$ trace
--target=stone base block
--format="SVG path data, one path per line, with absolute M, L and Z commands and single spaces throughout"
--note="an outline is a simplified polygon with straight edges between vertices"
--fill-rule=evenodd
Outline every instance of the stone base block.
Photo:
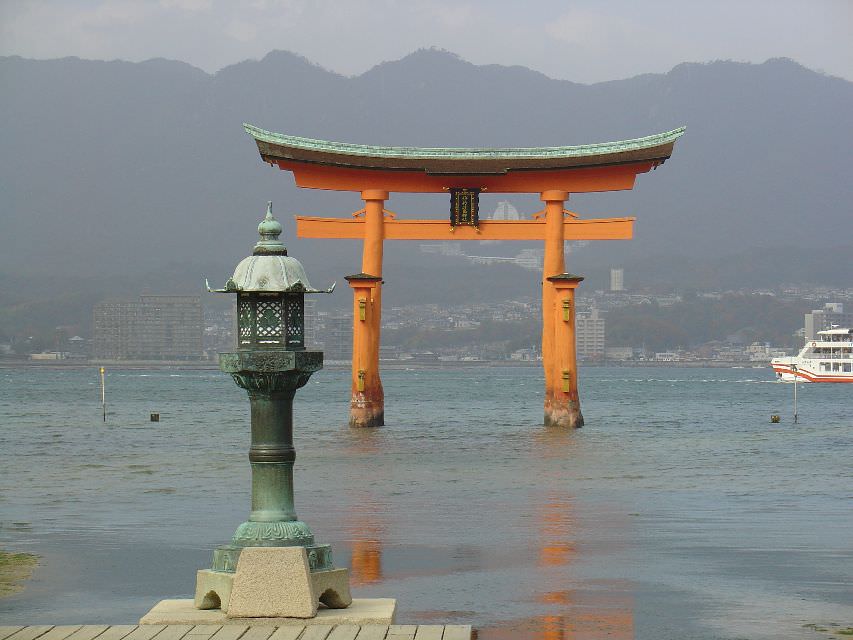
M 285 617 L 308 618 L 317 615 L 318 602 L 331 609 L 347 608 L 352 601 L 349 586 L 349 574 L 347 568 L 310 572 L 305 547 L 247 547 L 241 551 L 235 573 L 207 570 L 198 571 L 194 607 L 201 610 L 219 609 L 231 617 Z
M 220 609 L 227 611 L 230 600 L 234 574 L 210 570 L 198 570 L 197 577 L 194 605 L 197 609 Z
M 348 607 L 352 602 L 349 586 L 349 570 L 344 568 L 328 570 L 311 573 L 312 586 L 319 602 L 331 609 L 343 609 Z
M 396 599 L 384 598 L 382 599 L 353 599 L 350 606 L 345 609 L 330 609 L 320 606 L 314 618 L 275 618 L 271 617 L 249 618 L 232 618 L 219 609 L 205 610 L 196 609 L 193 599 L 179 599 L 163 600 L 158 603 L 140 620 L 139 624 L 223 625 L 232 624 L 255 626 L 265 625 L 270 626 L 299 625 L 339 625 L 348 624 L 363 625 L 374 624 L 387 625 L 395 623 Z
M 241 552 L 232 584 L 230 598 L 227 605 L 221 607 L 229 617 L 283 617 L 312 618 L 317 614 L 318 597 L 313 591 L 307 554 L 304 547 L 247 547 Z

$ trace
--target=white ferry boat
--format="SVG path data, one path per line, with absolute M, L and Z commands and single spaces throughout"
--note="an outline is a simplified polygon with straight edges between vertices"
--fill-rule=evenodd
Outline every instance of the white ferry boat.
M 774 358 L 770 363 L 780 381 L 853 383 L 853 329 L 832 328 L 828 330 L 819 331 L 815 340 L 808 341 L 797 356 L 790 357 Z

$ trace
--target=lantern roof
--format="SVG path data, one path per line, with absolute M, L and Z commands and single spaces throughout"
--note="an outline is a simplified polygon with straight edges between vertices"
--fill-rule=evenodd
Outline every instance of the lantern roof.
M 272 202 L 270 201 L 264 218 L 258 226 L 260 240 L 256 243 L 252 255 L 243 259 L 237 266 L 232 276 L 227 280 L 224 288 L 214 290 L 207 284 L 208 290 L 214 292 L 238 293 L 243 292 L 287 293 L 331 293 L 334 289 L 334 283 L 328 290 L 319 290 L 312 288 L 302 264 L 295 258 L 288 256 L 285 246 L 279 239 L 283 227 L 272 215 Z

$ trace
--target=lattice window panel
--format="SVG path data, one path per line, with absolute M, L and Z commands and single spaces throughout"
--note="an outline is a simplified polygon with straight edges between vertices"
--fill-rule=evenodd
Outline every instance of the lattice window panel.
M 252 304 L 250 300 L 243 300 L 239 303 L 238 316 L 238 322 L 239 340 L 241 344 L 247 344 L 251 342 L 253 321 Z
M 256 329 L 258 342 L 269 343 L 279 343 L 283 335 L 283 322 L 281 302 L 279 300 L 269 301 L 261 300 L 257 302 L 256 312 L 257 314 Z
M 304 316 L 303 301 L 301 297 L 291 297 L 286 300 L 287 328 L 287 332 L 288 344 L 302 345 L 304 338 Z

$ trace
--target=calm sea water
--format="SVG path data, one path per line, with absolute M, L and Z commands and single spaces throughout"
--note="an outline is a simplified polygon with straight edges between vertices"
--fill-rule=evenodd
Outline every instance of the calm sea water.
M 792 424 L 792 386 L 774 382 L 770 369 L 666 369 L 588 368 L 581 371 L 581 397 L 587 426 L 576 433 L 542 427 L 542 375 L 537 368 L 385 371 L 386 427 L 355 431 L 346 426 L 349 374 L 343 371 L 320 371 L 296 397 L 297 509 L 320 541 L 333 543 L 337 565 L 351 567 L 355 597 L 396 597 L 399 621 L 471 623 L 482 638 L 829 638 L 809 626 L 853 625 L 853 471 L 853 385 L 799 385 L 800 424 Z M 0 623 L 126 623 L 135 621 L 162 597 L 191 597 L 195 571 L 208 565 L 212 547 L 227 541 L 249 508 L 248 399 L 229 377 L 218 372 L 111 370 L 107 373 L 108 422 L 102 423 L 97 370 L 0 369 L 0 547 L 40 554 L 42 563 L 23 592 L 0 600 Z M 781 424 L 770 425 L 771 413 L 782 414 Z M 149 422 L 151 411 L 161 412 L 160 423 Z

